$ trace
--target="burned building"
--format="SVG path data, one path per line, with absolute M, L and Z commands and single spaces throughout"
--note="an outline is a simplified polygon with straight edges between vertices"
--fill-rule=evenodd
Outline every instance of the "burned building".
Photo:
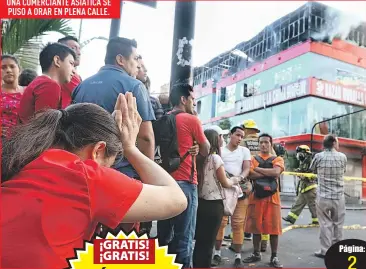
M 224 71 L 228 75 L 236 73 L 249 67 L 255 63 L 266 59 L 297 44 L 310 40 L 330 43 L 335 38 L 341 37 L 349 42 L 361 47 L 366 47 L 366 23 L 358 22 L 350 18 L 349 15 L 344 14 L 337 10 L 316 2 L 309 2 L 298 9 L 274 22 L 250 40 L 242 42 L 230 50 L 219 55 L 203 66 L 194 68 L 194 85 L 198 85 L 204 83 L 209 79 L 218 80 Z
M 203 66 L 194 68 L 194 85 L 197 102 L 197 112 L 204 125 L 219 124 L 223 121 L 230 122 L 231 126 L 241 125 L 245 119 L 254 119 L 262 131 L 272 134 L 276 140 L 286 142 L 286 148 L 290 153 L 300 144 L 310 144 L 312 131 L 314 131 L 313 151 L 321 151 L 322 134 L 335 133 L 340 137 L 343 152 L 347 154 L 352 168 L 348 173 L 353 176 L 366 177 L 366 159 L 362 153 L 362 148 L 366 146 L 366 111 L 361 112 L 366 106 L 366 24 L 353 18 L 352 14 L 345 14 L 327 6 L 316 2 L 309 2 L 296 10 L 274 22 L 250 40 L 242 42 L 233 48 L 219 55 Z M 318 122 L 352 112 L 356 113 L 313 126 Z

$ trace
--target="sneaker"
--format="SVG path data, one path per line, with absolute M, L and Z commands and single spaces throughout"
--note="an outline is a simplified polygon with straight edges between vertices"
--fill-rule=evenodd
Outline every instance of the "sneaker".
M 214 256 L 211 262 L 211 266 L 216 266 L 220 265 L 222 260 L 221 256 L 217 255 L 214 255 Z
M 253 240 L 252 239 L 252 234 L 246 235 L 248 234 L 245 234 L 244 239 L 244 240 L 249 241 Z
M 243 263 L 251 263 L 261 261 L 261 255 L 259 252 L 258 254 L 252 253 L 251 255 L 243 260 Z
M 316 251 L 314 254 L 315 256 L 319 258 L 323 258 L 324 260 L 325 256 L 325 255 L 320 252 L 322 251 Z
M 234 267 L 237 268 L 243 268 L 241 264 L 241 262 L 240 258 L 236 258 L 234 261 Z
M 231 244 L 228 249 L 234 252 L 236 252 L 236 251 L 233 246 L 232 244 Z
M 283 266 L 280 262 L 278 257 L 276 256 L 277 257 L 273 257 L 270 262 L 270 265 L 275 268 L 283 268 Z
M 231 234 L 227 235 L 225 235 L 224 238 L 226 240 L 231 240 L 232 238 Z

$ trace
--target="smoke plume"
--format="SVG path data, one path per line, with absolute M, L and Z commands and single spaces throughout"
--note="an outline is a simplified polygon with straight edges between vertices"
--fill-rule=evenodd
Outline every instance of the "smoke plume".
M 333 8 L 327 8 L 325 12 L 325 22 L 320 32 L 312 34 L 312 38 L 318 41 L 325 41 L 331 43 L 335 37 L 336 38 L 345 40 L 349 35 L 351 31 L 361 25 L 362 20 L 356 16 L 349 14 L 343 13 Z

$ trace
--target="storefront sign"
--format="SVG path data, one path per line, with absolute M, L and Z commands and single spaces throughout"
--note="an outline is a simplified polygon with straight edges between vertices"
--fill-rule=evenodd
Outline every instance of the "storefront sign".
M 333 100 L 335 100 L 346 103 L 358 105 L 362 106 L 366 106 L 366 91 L 360 90 L 355 88 L 345 87 L 339 84 L 313 79 L 312 94 L 318 96 Z
M 284 85 L 279 88 L 256 95 L 248 97 L 236 102 L 236 112 L 237 114 L 251 111 L 263 108 L 291 100 L 308 95 L 310 92 L 308 85 L 308 81 L 309 80 L 305 79 L 300 81 L 286 85 Z
M 338 84 L 342 84 L 343 86 L 350 87 L 366 91 L 366 71 L 364 71 L 364 75 L 355 73 L 349 71 L 338 69 L 336 69 L 336 81 Z

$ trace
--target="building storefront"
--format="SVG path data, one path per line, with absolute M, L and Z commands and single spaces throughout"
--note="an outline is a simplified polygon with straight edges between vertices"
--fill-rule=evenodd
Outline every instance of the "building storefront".
M 363 107 L 336 102 L 315 97 L 306 97 L 304 98 L 251 112 L 229 118 L 233 126 L 242 124 L 245 119 L 253 119 L 261 127 L 261 131 L 269 133 L 276 137 L 292 136 L 302 134 L 309 134 L 314 124 L 320 121 L 331 118 L 335 116 L 357 111 L 363 109 Z M 341 137 L 359 140 L 366 140 L 366 111 L 358 113 L 342 118 L 334 120 L 327 124 L 327 127 L 316 128 L 314 133 L 319 134 L 334 133 Z
M 232 126 L 239 125 L 246 119 L 251 119 L 255 120 L 263 132 L 267 132 L 273 135 L 273 137 L 284 137 L 302 134 L 310 134 L 315 123 L 341 115 L 361 110 L 366 107 L 366 91 L 361 90 L 350 87 L 341 86 L 337 84 L 313 78 L 309 78 L 285 85 L 278 88 L 236 101 L 235 109 L 230 111 L 231 115 L 224 118 L 230 120 Z M 341 137 L 357 140 L 366 140 L 366 111 L 357 113 L 316 126 L 314 130 L 314 134 L 321 134 L 334 133 Z M 209 124 L 219 124 L 223 119 L 214 120 L 214 118 L 204 123 Z

